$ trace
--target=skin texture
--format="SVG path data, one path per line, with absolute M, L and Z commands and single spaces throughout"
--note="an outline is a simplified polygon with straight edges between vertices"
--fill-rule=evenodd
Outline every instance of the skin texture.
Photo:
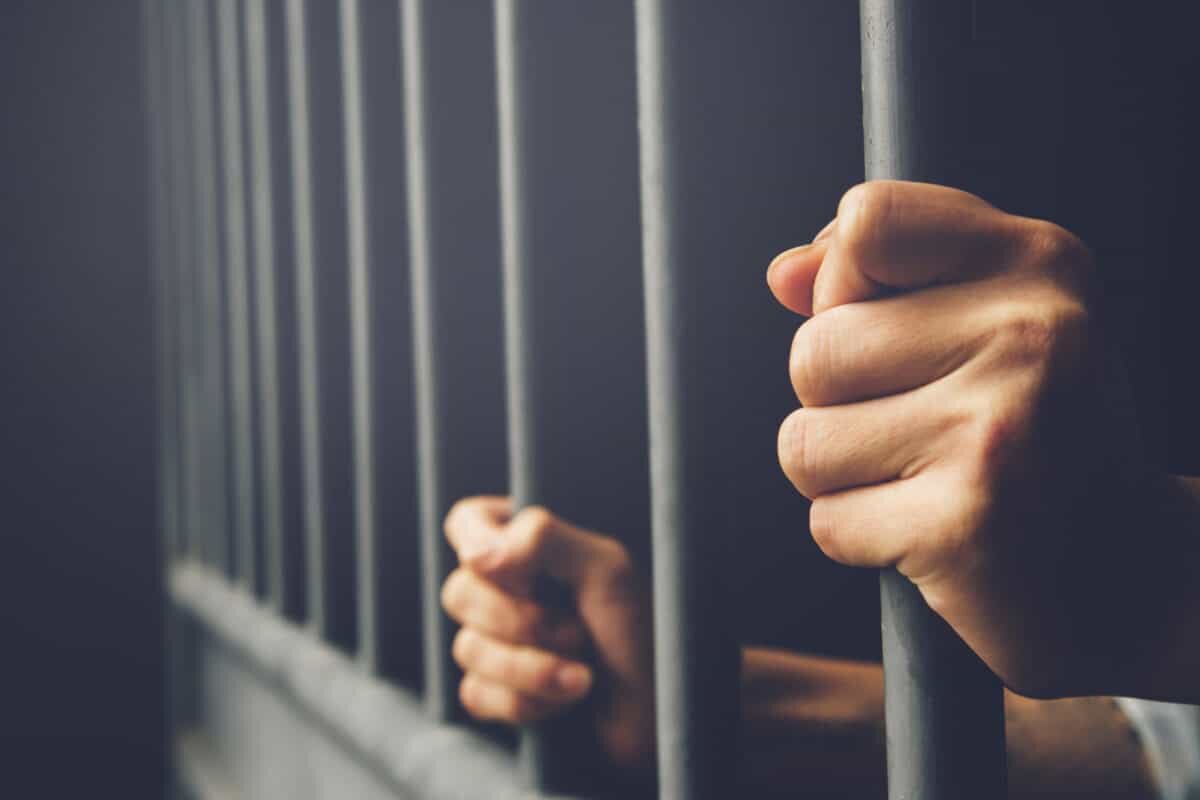
M 1075 236 L 1051 223 L 1005 214 L 968 193 L 935 185 L 882 181 L 855 186 L 841 200 L 836 217 L 811 244 L 781 253 L 768 269 L 768 285 L 782 305 L 809 318 L 795 333 L 788 369 L 801 407 L 782 423 L 777 443 L 781 467 L 798 490 L 812 500 L 810 526 L 815 542 L 828 556 L 847 565 L 897 568 L 1001 678 L 1016 692 L 1036 697 L 1111 694 L 1191 701 L 1200 700 L 1200 654 L 1189 627 L 1200 607 L 1200 592 L 1185 568 L 1200 556 L 1200 526 L 1195 493 L 1187 482 L 1152 468 L 1144 457 L 1127 386 L 1097 310 L 1091 254 Z
M 463 565 L 447 579 L 443 594 L 444 607 L 462 626 L 453 654 L 465 673 L 460 694 L 465 708 L 477 718 L 513 723 L 529 722 L 563 712 L 587 701 L 601 743 L 616 770 L 635 775 L 647 774 L 654 760 L 654 692 L 649 598 L 627 552 L 614 539 L 573 526 L 542 509 L 527 509 L 512 519 L 506 498 L 482 497 L 460 501 L 446 519 L 446 532 Z M 740 770 L 747 793 L 762 797 L 807 797 L 883 799 L 886 795 L 883 714 L 883 678 L 880 666 L 746 647 L 742 664 L 742 745 Z M 1123 715 L 1107 697 L 1059 701 L 1032 700 L 1009 694 L 1006 698 L 1011 797 L 1026 799 L 1073 796 L 1104 800 L 1149 800 L 1155 796 L 1145 758 Z M 539 576 L 551 576 L 572 588 L 577 614 L 567 617 L 551 614 L 531 600 L 532 582 Z M 571 672 L 587 679 L 565 678 Z

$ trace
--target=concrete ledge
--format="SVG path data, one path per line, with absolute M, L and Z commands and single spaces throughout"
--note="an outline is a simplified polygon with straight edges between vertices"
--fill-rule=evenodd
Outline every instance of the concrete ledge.
M 334 730 L 363 758 L 394 784 L 406 796 L 444 800 L 536 800 L 548 798 L 525 787 L 515 759 L 509 752 L 465 729 L 433 723 L 424 716 L 419 697 L 363 671 L 356 662 L 303 629 L 277 616 L 212 570 L 192 562 L 182 562 L 171 568 L 169 586 L 172 601 L 277 683 L 297 703 Z

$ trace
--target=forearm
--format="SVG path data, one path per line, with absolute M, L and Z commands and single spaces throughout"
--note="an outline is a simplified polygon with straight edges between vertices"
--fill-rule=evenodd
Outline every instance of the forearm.
M 886 796 L 886 781 L 882 670 L 877 665 L 800 655 L 776 650 L 748 648 L 743 651 L 742 707 L 743 711 L 742 773 L 748 790 L 763 796 L 798 796 L 833 797 L 876 800 Z M 1020 800 L 1075 796 L 1104 800 L 1152 800 L 1157 797 L 1143 750 L 1127 719 L 1110 698 L 1084 698 L 1040 702 L 1006 692 L 1006 725 L 1011 799 Z
M 749 795 L 769 797 L 883 798 L 886 793 L 883 730 L 883 695 L 882 672 L 876 665 L 822 658 L 763 648 L 743 649 L 742 682 L 742 776 Z

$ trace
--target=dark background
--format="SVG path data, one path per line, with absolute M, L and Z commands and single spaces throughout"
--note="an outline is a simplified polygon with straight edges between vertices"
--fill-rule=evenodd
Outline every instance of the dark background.
M 134 2 L 6 0 L 0 10 L 0 93 L 4 106 L 0 151 L 0 242 L 4 287 L 0 297 L 0 495 L 4 541 L 0 564 L 0 795 L 38 779 L 38 795 L 53 797 L 91 786 L 102 796 L 158 797 L 165 754 L 162 714 L 162 607 L 154 470 L 156 411 L 139 4 Z M 1199 468 L 1194 307 L 1200 286 L 1194 256 L 1197 204 L 1196 58 L 1190 23 L 1174 3 L 989 2 L 980 3 L 978 93 L 969 113 L 980 157 L 968 186 L 1010 211 L 1056 219 L 1079 233 L 1094 247 L 1133 372 L 1152 453 L 1179 471 Z M 812 558 L 811 546 L 792 532 L 775 547 L 759 547 L 736 566 L 747 627 L 759 640 L 789 642 L 799 638 L 780 618 L 790 595 L 788 558 Z M 836 620 L 871 618 L 871 576 L 858 576 L 824 607 Z M 861 624 L 853 642 L 827 633 L 830 650 L 868 655 L 877 647 L 874 628 Z M 764 294 L 761 306 L 746 306 L 740 323 L 785 329 L 789 324 Z M 852 106 L 835 114 L 846 138 L 830 146 L 842 155 L 855 149 Z M 762 406 L 786 405 L 782 368 L 786 340 L 779 340 L 777 378 Z M 753 524 L 777 530 L 768 501 Z M 800 241 L 820 227 L 807 220 L 794 235 Z M 849 48 L 855 46 L 844 18 L 837 28 Z
M 3 290 L 0 294 L 0 601 L 0 797 L 83 797 L 151 798 L 162 796 L 164 744 L 162 712 L 162 609 L 155 501 L 155 401 L 153 308 L 148 253 L 140 13 L 138 2 L 5 1 L 0 7 L 0 244 Z

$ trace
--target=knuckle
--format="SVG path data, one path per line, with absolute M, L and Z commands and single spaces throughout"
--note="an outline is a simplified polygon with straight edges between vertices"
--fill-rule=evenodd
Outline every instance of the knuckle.
M 467 674 L 460 680 L 458 694 L 460 703 L 468 712 L 477 717 L 482 717 L 484 708 L 480 705 L 479 690 L 478 685 L 471 675 Z
M 1093 260 L 1090 249 L 1078 236 L 1060 225 L 1045 220 L 1031 220 L 1028 227 L 1027 240 L 1036 264 L 1054 274 L 1063 274 L 1076 276 L 1089 271 Z
M 443 530 L 447 535 L 461 528 L 465 517 L 469 511 L 471 500 L 470 498 L 463 498 L 456 501 L 451 507 L 444 518 L 443 525 Z
M 546 540 L 553 530 L 556 524 L 556 517 L 546 508 L 539 506 L 528 506 L 520 512 L 519 526 L 522 548 L 527 552 L 535 552 L 544 546 Z
M 817 477 L 821 468 L 822 452 L 821 434 L 812 413 L 804 409 L 799 409 L 788 416 L 781 426 L 778 439 L 779 459 L 784 472 L 799 492 L 809 498 L 814 500 L 817 493 Z
M 460 567 L 451 572 L 443 583 L 440 598 L 443 609 L 453 617 L 457 617 L 464 605 L 465 595 L 464 575 Z
M 861 183 L 848 190 L 840 200 L 838 208 L 838 235 L 841 245 L 854 250 L 859 249 L 876 237 L 879 230 L 887 226 L 892 215 L 897 187 L 895 182 L 878 180 Z
M 818 499 L 813 502 L 810 508 L 810 533 L 815 543 L 825 556 L 840 563 L 845 563 L 845 550 L 842 540 L 842 533 L 835 515 L 829 503 Z
M 794 392 L 802 404 L 807 406 L 818 404 L 827 393 L 828 365 L 831 342 L 823 318 L 818 316 L 801 325 L 794 337 L 789 360 L 789 374 Z
M 614 539 L 604 538 L 597 543 L 601 556 L 599 560 L 602 577 L 606 584 L 617 589 L 632 589 L 636 579 L 636 573 L 632 557 L 624 545 Z
M 468 628 L 461 628 L 453 640 L 451 653 L 456 663 L 464 669 L 469 669 L 476 659 L 475 636 Z
M 1060 334 L 1059 320 L 1045 309 L 1026 307 L 1009 315 L 995 331 L 994 336 L 999 343 L 1005 361 L 1018 366 L 1036 365 L 1048 361 L 1054 353 L 1057 338 Z

